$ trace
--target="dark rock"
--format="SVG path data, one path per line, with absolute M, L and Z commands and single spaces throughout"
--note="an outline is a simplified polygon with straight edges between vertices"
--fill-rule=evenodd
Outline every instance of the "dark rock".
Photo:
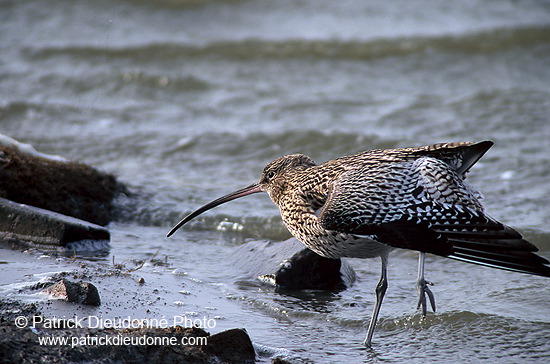
M 288 289 L 308 289 L 331 290 L 340 290 L 346 288 L 341 275 L 340 271 L 342 263 L 341 259 L 331 259 L 323 257 L 306 248 L 296 253 L 289 259 L 282 263 L 278 270 L 274 274 L 275 283 L 279 286 Z
M 20 152 L 14 148 L 0 145 L 0 196 L 13 201 L 46 209 L 101 225 L 106 225 L 111 221 L 113 209 L 112 201 L 118 193 L 128 193 L 127 189 L 111 175 L 100 172 L 89 166 L 79 163 L 54 160 Z
M 35 315 L 39 315 L 40 313 L 35 303 L 24 303 L 17 301 L 0 298 L 0 327 L 5 322 L 14 322 L 15 318 L 21 316 L 29 318 Z
M 17 203 L 1 198 L 0 199 L 0 241 L 11 243 L 26 245 L 47 245 L 66 246 L 70 243 L 83 240 L 103 240 L 108 241 L 110 237 L 109 231 L 103 227 L 71 217 L 38 208 Z
M 124 338 L 136 340 L 147 338 L 151 340 L 155 337 L 175 337 L 178 342 L 184 337 L 208 336 L 207 333 L 199 329 L 183 329 L 179 327 L 164 329 L 117 330 L 109 329 L 56 329 L 40 328 L 33 330 L 26 328 L 19 328 L 10 322 L 2 322 L 0 326 L 0 363 L 58 363 L 62 362 L 79 363 L 190 363 L 203 364 L 217 362 L 215 358 L 205 353 L 200 346 L 162 345 L 125 345 L 107 344 L 100 345 L 92 341 L 103 337 L 103 340 L 115 338 L 119 340 Z M 39 338 L 69 338 L 67 345 L 39 345 Z M 71 345 L 75 339 L 84 341 L 76 342 L 76 345 Z
M 287 361 L 287 360 L 280 357 L 276 357 L 271 360 L 271 364 L 292 364 L 291 362 Z
M 255 362 L 255 351 L 252 343 L 248 335 L 244 329 L 231 329 L 211 336 L 208 340 L 208 344 L 205 349 L 205 351 L 212 354 L 224 362 Z
M 281 242 L 251 241 L 238 247 L 232 255 L 236 265 L 241 267 L 252 275 L 258 276 L 262 281 L 276 285 L 281 288 L 288 289 L 342 290 L 352 285 L 356 277 L 353 269 L 345 259 L 330 259 L 322 257 L 307 248 L 294 238 Z
M 58 299 L 64 300 L 68 302 L 80 303 L 86 305 L 99 306 L 101 303 L 100 297 L 97 289 L 93 284 L 85 282 L 74 283 L 62 278 L 61 281 L 43 290 L 43 292 L 51 295 Z
M 166 328 L 112 329 L 69 328 L 57 328 L 39 324 L 32 329 L 28 327 L 19 327 L 15 325 L 18 317 L 27 317 L 27 322 L 32 322 L 34 317 L 41 314 L 36 309 L 15 301 L 0 299 L 0 363 L 58 363 L 62 362 L 83 363 L 194 363 L 200 364 L 215 363 L 249 363 L 254 361 L 254 352 L 250 339 L 244 330 L 236 329 L 227 331 L 211 336 L 200 327 L 184 328 L 179 326 Z M 65 338 L 69 340 L 66 345 L 51 342 L 40 345 L 38 339 Z M 171 340 L 175 345 L 165 345 L 158 339 Z M 128 345 L 121 345 L 121 339 L 129 340 Z M 99 342 L 99 337 L 104 340 Z

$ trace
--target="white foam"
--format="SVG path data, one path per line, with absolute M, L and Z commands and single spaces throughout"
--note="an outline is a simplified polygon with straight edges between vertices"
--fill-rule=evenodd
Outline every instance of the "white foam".
M 6 135 L 0 134 L 0 145 L 11 147 L 23 153 L 29 154 L 35 156 L 51 160 L 62 162 L 69 162 L 69 160 L 63 157 L 56 155 L 51 155 L 39 152 L 30 144 L 20 142 Z

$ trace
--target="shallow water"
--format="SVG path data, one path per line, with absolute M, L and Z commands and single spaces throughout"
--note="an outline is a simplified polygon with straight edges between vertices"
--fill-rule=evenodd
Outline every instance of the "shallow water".
M 472 171 L 469 181 L 484 193 L 487 209 L 493 216 L 518 229 L 550 258 L 550 198 L 548 180 L 550 173 L 550 6 L 548 2 L 459 1 L 442 3 L 394 1 L 176 1 L 4 1 L 0 3 L 0 132 L 35 146 L 38 150 L 85 162 L 119 176 L 140 198 L 118 200 L 119 220 L 111 225 L 111 248 L 109 254 L 83 258 L 101 264 L 157 256 L 170 262 L 167 267 L 143 267 L 168 287 L 164 295 L 169 306 L 203 315 L 220 316 L 218 329 L 245 326 L 258 347 L 275 348 L 300 362 L 399 362 L 452 361 L 547 362 L 550 358 L 550 328 L 549 287 L 546 279 L 490 269 L 430 256 L 426 276 L 433 282 L 439 311 L 423 321 L 415 310 L 416 253 L 400 251 L 390 257 L 390 285 L 372 352 L 360 348 L 374 299 L 373 291 L 379 275 L 379 261 L 349 259 L 359 278 L 353 287 L 340 293 L 282 293 L 257 281 L 244 267 L 235 265 L 230 255 L 245 241 L 279 241 L 289 238 L 269 197 L 257 195 L 228 204 L 206 213 L 169 240 L 163 236 L 180 217 L 208 201 L 257 180 L 264 164 L 281 155 L 301 151 L 319 162 L 366 149 L 420 145 L 446 141 L 491 139 L 497 143 Z M 0 269 L 32 270 L 33 263 L 6 259 Z

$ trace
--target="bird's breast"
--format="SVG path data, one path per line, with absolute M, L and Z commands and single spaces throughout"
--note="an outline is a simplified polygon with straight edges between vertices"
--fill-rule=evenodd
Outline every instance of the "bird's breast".
M 336 259 L 343 257 L 370 258 L 377 257 L 386 254 L 393 248 L 376 240 L 376 236 L 362 236 L 342 233 L 332 230 L 328 230 L 322 227 L 316 213 L 319 208 L 302 199 L 295 199 L 292 203 L 283 201 L 279 206 L 283 221 L 290 233 L 310 249 L 323 257 Z

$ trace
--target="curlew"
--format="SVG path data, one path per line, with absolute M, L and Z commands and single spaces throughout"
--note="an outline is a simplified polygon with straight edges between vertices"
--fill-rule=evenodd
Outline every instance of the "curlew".
M 550 277 L 549 261 L 535 253 L 538 249 L 515 230 L 497 221 L 486 213 L 480 201 L 481 195 L 465 182 L 465 175 L 493 144 L 490 140 L 477 143 L 466 142 L 437 144 L 414 148 L 372 150 L 335 159 L 318 165 L 310 157 L 300 154 L 287 155 L 274 160 L 265 167 L 258 182 L 210 202 L 183 218 L 167 235 L 170 236 L 187 222 L 206 211 L 226 202 L 258 192 L 267 192 L 272 200 L 279 208 L 285 226 L 297 239 L 319 255 L 329 258 L 351 257 L 362 258 L 381 258 L 381 277 L 376 287 L 376 301 L 363 345 L 370 347 L 377 319 L 388 284 L 387 263 L 389 254 L 395 247 L 420 251 L 416 286 L 418 293 L 418 306 L 426 316 L 428 301 L 435 312 L 435 299 L 424 276 L 425 254 L 429 253 L 467 262 L 529 274 Z

